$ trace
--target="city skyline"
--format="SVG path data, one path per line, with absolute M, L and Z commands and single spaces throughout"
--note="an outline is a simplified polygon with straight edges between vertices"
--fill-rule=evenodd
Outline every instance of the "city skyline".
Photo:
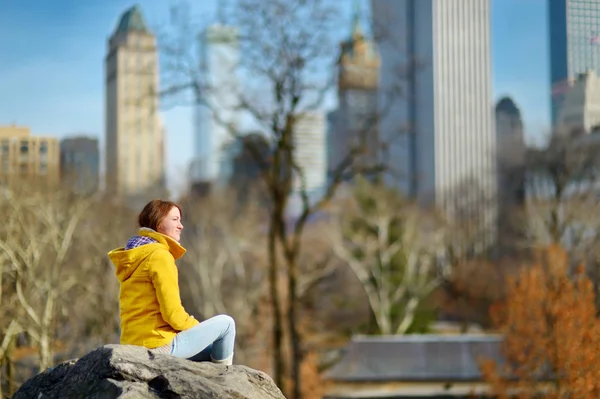
M 40 3 L 35 14 L 29 13 L 32 1 L 8 4 L 0 20 L 6 42 L 0 39 L 0 50 L 8 61 L 0 65 L 0 92 L 12 94 L 0 97 L 0 124 L 14 123 L 31 127 L 32 131 L 55 136 L 60 139 L 81 132 L 98 137 L 104 146 L 103 83 L 103 55 L 107 38 L 116 25 L 119 15 L 133 3 L 121 0 L 111 0 L 101 4 L 85 4 L 71 0 L 58 0 L 50 6 Z M 494 0 L 492 4 L 492 21 L 493 97 L 490 101 L 490 108 L 496 98 L 509 94 L 522 109 L 528 138 L 537 137 L 549 124 L 549 84 L 547 44 L 547 17 L 546 0 L 519 1 L 519 7 L 515 8 L 517 0 Z M 170 189 L 180 185 L 193 151 L 193 111 L 191 107 L 180 107 L 164 111 L 163 116 L 168 134 L 167 143 L 167 172 Z M 142 1 L 138 2 L 152 27 L 167 23 L 170 2 Z M 205 2 L 201 5 L 193 4 L 193 11 L 214 20 L 216 9 L 216 2 Z M 352 1 L 341 1 L 346 20 L 351 20 Z M 323 110 L 335 109 L 335 93 L 330 94 Z M 348 24 L 344 24 L 336 34 L 341 39 L 348 35 Z M 12 38 L 20 38 L 19 46 Z M 362 5 L 368 12 L 367 1 Z

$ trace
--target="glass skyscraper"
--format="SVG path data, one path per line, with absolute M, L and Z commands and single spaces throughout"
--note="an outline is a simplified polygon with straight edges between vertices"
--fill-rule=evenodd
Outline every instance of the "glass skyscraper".
M 548 0 L 549 16 L 550 60 L 552 123 L 556 124 L 559 109 L 572 82 L 576 79 L 578 74 L 591 70 L 600 73 L 600 0 Z
M 215 182 L 222 177 L 221 169 L 222 161 L 226 147 L 232 140 L 239 121 L 238 113 L 239 87 L 237 72 L 240 60 L 238 30 L 234 27 L 225 25 L 220 22 L 209 27 L 199 36 L 200 52 L 200 66 L 202 86 L 198 105 L 195 114 L 195 140 L 194 159 L 191 164 L 190 175 L 192 182 Z

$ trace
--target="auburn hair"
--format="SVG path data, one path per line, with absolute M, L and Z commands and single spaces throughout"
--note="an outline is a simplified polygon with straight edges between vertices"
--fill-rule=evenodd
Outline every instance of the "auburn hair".
M 181 206 L 171 201 L 166 201 L 158 199 L 155 199 L 147 203 L 139 215 L 138 220 L 139 227 L 148 228 L 157 231 L 160 224 L 167 216 L 173 207 L 175 207 L 179 209 L 181 217 L 183 217 Z

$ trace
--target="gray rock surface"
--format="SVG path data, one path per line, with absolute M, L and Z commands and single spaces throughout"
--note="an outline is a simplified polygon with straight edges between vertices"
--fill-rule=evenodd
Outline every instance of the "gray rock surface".
M 153 354 L 143 347 L 119 345 L 106 345 L 91 352 L 77 360 L 69 360 L 43 372 L 25 382 L 15 394 L 12 399 L 46 399 L 89 398 L 93 399 L 108 398 L 157 398 L 174 399 L 178 398 L 285 399 L 280 390 L 266 373 L 243 366 L 236 365 L 230 366 L 218 365 L 207 362 L 198 363 L 161 354 Z

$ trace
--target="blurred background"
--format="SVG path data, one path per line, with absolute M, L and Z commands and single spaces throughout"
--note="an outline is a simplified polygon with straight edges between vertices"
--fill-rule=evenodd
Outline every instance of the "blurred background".
M 224 312 L 237 319 L 236 362 L 268 372 L 289 398 L 455 398 L 550 394 L 596 398 L 600 393 L 598 300 L 600 256 L 595 244 L 600 227 L 597 177 L 600 169 L 600 4 L 595 0 L 247 0 L 157 1 L 0 0 L 0 224 L 0 397 L 10 397 L 26 379 L 44 369 L 119 339 L 118 282 L 106 254 L 136 232 L 136 215 L 150 198 L 166 198 L 182 203 L 186 255 L 179 263 L 182 302 L 199 320 Z

